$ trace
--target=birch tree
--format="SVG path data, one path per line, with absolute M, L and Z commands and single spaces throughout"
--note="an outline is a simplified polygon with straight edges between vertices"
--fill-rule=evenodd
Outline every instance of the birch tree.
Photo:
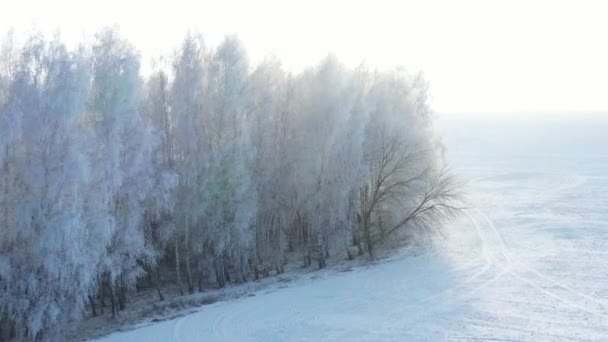
M 3 231 L 5 238 L 0 259 L 4 265 L 2 275 L 3 289 L 0 295 L 2 310 L 14 323 L 17 336 L 42 337 L 51 338 L 65 329 L 67 321 L 78 317 L 82 314 L 88 293 L 94 288 L 94 260 L 102 255 L 103 245 L 93 244 L 87 231 L 81 229 L 85 222 L 82 194 L 88 186 L 85 156 L 78 149 L 78 126 L 85 108 L 88 89 L 88 67 L 79 52 L 70 53 L 56 38 L 49 43 L 41 36 L 33 36 L 24 46 L 9 91 L 6 114 L 19 119 L 12 137 L 19 147 L 12 151 L 10 159 L 16 180 L 15 197 L 9 204 L 8 224 Z
M 176 213 L 178 225 L 178 230 L 175 237 L 175 255 L 177 282 L 182 293 L 180 245 L 179 241 L 183 238 L 184 256 L 189 293 L 194 292 L 191 252 L 193 243 L 191 236 L 195 227 L 199 228 L 196 236 L 202 240 L 206 234 L 200 231 L 202 219 L 200 214 L 202 210 L 200 193 L 205 190 L 203 182 L 207 174 L 208 147 L 205 143 L 203 116 L 204 101 L 204 90 L 206 74 L 205 65 L 205 52 L 202 37 L 194 34 L 188 34 L 182 44 L 173 66 L 174 78 L 171 91 L 172 117 L 175 123 L 175 152 L 175 168 L 180 176 L 179 180 L 178 194 L 180 211 Z M 196 244 L 197 252 L 202 253 L 201 242 Z

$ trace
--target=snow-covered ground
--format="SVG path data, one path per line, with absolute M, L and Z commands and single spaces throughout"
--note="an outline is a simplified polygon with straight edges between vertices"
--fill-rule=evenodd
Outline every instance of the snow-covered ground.
M 608 137 L 608 119 L 549 117 L 532 122 L 528 119 L 456 119 L 452 117 L 442 120 L 440 126 L 454 170 L 462 178 L 469 180 L 468 190 L 472 206 L 463 216 L 446 227 L 446 236 L 431 249 L 420 254 L 407 251 L 375 266 L 356 268 L 349 272 L 321 272 L 316 276 L 285 284 L 280 289 L 264 290 L 252 296 L 205 306 L 197 312 L 180 318 L 110 335 L 98 341 L 413 341 L 461 340 L 505 341 L 608 341 Z

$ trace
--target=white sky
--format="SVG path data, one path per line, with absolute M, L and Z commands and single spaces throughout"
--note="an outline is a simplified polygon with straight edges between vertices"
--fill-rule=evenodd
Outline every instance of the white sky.
M 400 64 L 413 71 L 422 70 L 430 82 L 434 108 L 439 111 L 464 112 L 473 111 L 608 110 L 608 2 L 594 1 L 381 1 L 330 1 L 326 0 L 276 1 L 189 1 L 183 0 L 159 1 L 97 0 L 86 1 L 56 0 L 49 1 L 9 0 L 0 5 L 0 32 L 12 27 L 18 32 L 29 32 L 35 27 L 46 32 L 59 28 L 66 41 L 76 41 L 103 26 L 118 24 L 122 33 L 140 49 L 145 61 L 158 54 L 169 52 L 179 43 L 188 29 L 194 28 L 202 32 L 210 45 L 215 45 L 225 34 L 236 33 L 244 42 L 254 63 L 270 53 L 278 56 L 289 69 L 298 70 L 315 63 L 331 51 L 351 67 L 363 61 L 370 66 L 387 68 Z

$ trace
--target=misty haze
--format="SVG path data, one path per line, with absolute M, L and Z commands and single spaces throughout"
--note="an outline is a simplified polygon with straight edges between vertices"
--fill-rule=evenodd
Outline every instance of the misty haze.
M 216 2 L 34 1 L 10 1 L 0 9 L 0 341 L 607 341 L 608 337 L 608 57 L 606 9 L 600 1 L 406 1 Z

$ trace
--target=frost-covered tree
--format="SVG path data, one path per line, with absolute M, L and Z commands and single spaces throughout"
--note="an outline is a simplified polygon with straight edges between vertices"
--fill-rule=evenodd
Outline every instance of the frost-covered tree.
M 158 268 L 158 262 L 164 255 L 165 249 L 171 238 L 175 233 L 174 217 L 175 205 L 175 190 L 178 178 L 173 161 L 175 134 L 174 125 L 170 113 L 168 82 L 166 74 L 161 67 L 150 76 L 145 87 L 145 93 L 141 107 L 142 114 L 152 133 L 150 144 L 151 149 L 150 188 L 145 199 L 142 225 L 148 250 L 154 256 L 144 266 L 152 279 L 160 300 L 164 299 L 160 286 L 160 272 Z
M 294 178 L 298 184 L 294 197 L 297 201 L 298 215 L 302 217 L 302 222 L 306 225 L 301 227 L 303 240 L 306 245 L 306 263 L 310 263 L 311 252 L 317 260 L 320 267 L 324 267 L 329 248 L 330 238 L 335 233 L 347 214 L 348 196 L 357 183 L 352 173 L 357 170 L 358 150 L 348 149 L 346 145 L 348 139 L 358 132 L 351 132 L 351 116 L 356 113 L 355 108 L 357 93 L 356 89 L 351 89 L 353 75 L 344 68 L 334 56 L 329 56 L 316 68 L 308 71 L 296 82 L 296 112 L 297 142 L 299 155 L 296 161 Z
M 14 76 L 18 58 L 19 56 L 13 32 L 9 31 L 2 39 L 0 42 L 0 105 L 5 105 L 7 102 L 9 94 L 9 90 L 10 84 Z
M 94 316 L 110 301 L 112 317 L 124 308 L 133 287 L 148 288 L 161 300 L 189 291 L 202 290 L 211 282 L 219 286 L 284 272 L 288 261 L 301 257 L 305 266 L 325 267 L 328 258 L 375 252 L 383 242 L 409 238 L 424 229 L 431 231 L 459 210 L 459 190 L 441 159 L 427 98 L 427 85 L 420 75 L 411 76 L 401 70 L 378 72 L 362 67 L 351 70 L 331 56 L 297 75 L 286 72 L 276 58 L 269 58 L 252 68 L 243 45 L 234 37 L 228 37 L 212 50 L 206 48 L 200 35 L 188 33 L 173 57 L 155 66 L 149 75 L 140 75 L 140 55 L 114 28 L 98 32 L 93 41 L 69 50 L 59 39 L 33 35 L 20 47 L 9 34 L 0 46 L 0 337 L 62 339 L 68 322 L 80 318 L 89 305 Z
M 87 296 L 94 287 L 95 262 L 102 254 L 103 245 L 94 244 L 88 232 L 81 228 L 86 224 L 83 196 L 89 184 L 86 156 L 78 149 L 78 129 L 87 101 L 89 68 L 80 51 L 70 52 L 57 39 L 47 42 L 42 36 L 34 36 L 23 47 L 10 88 L 4 115 L 19 118 L 12 132 L 15 145 L 10 157 L 9 175 L 16 175 L 13 192 L 3 233 L 9 240 L 3 244 L 0 258 L 3 265 L 1 298 L 2 312 L 15 324 L 14 329 L 17 336 L 27 335 L 33 337 L 61 332 L 69 319 L 80 317 L 86 303 Z
M 0 207 L 2 211 L 0 214 L 0 229 L 4 232 L 9 232 L 14 225 L 15 213 L 15 201 L 18 197 L 16 186 L 18 182 L 18 175 L 16 171 L 14 163 L 16 142 L 15 142 L 19 117 L 17 115 L 16 111 L 10 109 L 8 105 L 11 85 L 14 79 L 18 58 L 18 49 L 15 45 L 12 33 L 9 32 L 2 40 L 0 44 L 0 133 L 0 176 Z M 7 233 L 0 235 L 0 244 L 4 249 L 9 245 L 11 238 Z M 7 270 L 6 260 L 0 262 L 4 266 L 0 266 L 0 269 Z
M 255 234 L 252 260 L 256 277 L 259 277 L 259 272 L 267 272 L 271 267 L 282 273 L 284 260 L 283 250 L 285 247 L 293 212 L 289 206 L 285 205 L 291 190 L 289 182 L 291 172 L 290 159 L 293 155 L 287 150 L 291 133 L 289 118 L 289 100 L 287 94 L 288 77 L 276 58 L 269 58 L 260 64 L 250 76 L 246 92 L 247 100 L 247 116 L 251 146 L 250 147 L 253 157 L 249 166 L 257 203 L 257 211 L 254 224 Z
M 251 222 L 255 214 L 256 206 L 248 165 L 252 154 L 249 141 L 249 130 L 246 119 L 246 97 L 244 96 L 249 74 L 249 61 L 243 46 L 235 37 L 228 37 L 218 46 L 210 60 L 206 94 L 206 108 L 204 117 L 208 130 L 206 134 L 208 141 L 209 164 L 204 196 L 205 208 L 205 223 L 210 234 L 209 247 L 214 263 L 215 274 L 220 286 L 224 285 L 226 273 L 225 264 L 229 259 L 244 264 L 243 252 L 249 249 L 252 240 L 251 229 Z
M 107 254 L 99 263 L 99 271 L 103 282 L 108 287 L 113 316 L 124 303 L 124 292 L 128 286 L 133 286 L 142 270 L 138 261 L 151 262 L 155 254 L 146 245 L 143 223 L 144 207 L 146 196 L 151 187 L 151 131 L 144 124 L 139 107 L 141 82 L 139 74 L 139 56 L 128 42 L 119 37 L 115 30 L 109 29 L 99 33 L 92 48 L 93 79 L 89 110 L 90 120 L 90 130 L 92 134 L 90 153 L 91 157 L 91 176 L 96 185 L 87 199 L 93 212 L 100 213 L 93 225 L 101 225 L 110 239 L 107 249 Z
M 177 189 L 178 211 L 175 216 L 178 229 L 176 234 L 174 247 L 177 279 L 179 290 L 183 293 L 181 281 L 181 265 L 184 260 L 189 292 L 193 293 L 194 289 L 192 266 L 192 250 L 194 246 L 197 259 L 202 252 L 202 248 L 206 235 L 202 230 L 204 218 L 201 214 L 204 210 L 202 196 L 204 189 L 204 182 L 207 175 L 208 153 L 208 144 L 205 138 L 205 125 L 203 121 L 204 99 L 204 89 L 206 80 L 205 51 L 202 36 L 194 34 L 188 34 L 184 40 L 177 54 L 173 67 L 174 77 L 171 90 L 171 115 L 175 128 L 175 147 L 174 166 L 179 176 L 179 185 Z M 180 255 L 180 241 L 183 242 L 184 251 L 183 259 Z M 195 243 L 191 237 L 193 233 L 198 241 Z M 200 280 L 201 266 L 199 262 L 198 268 Z
M 367 96 L 367 105 L 370 110 L 370 120 L 366 127 L 366 135 L 363 147 L 366 180 L 359 188 L 360 209 L 359 214 L 360 227 L 369 255 L 372 257 L 375 245 L 397 232 L 414 224 L 428 228 L 435 226 L 444 219 L 458 212 L 461 200 L 456 182 L 449 176 L 437 153 L 439 147 L 434 139 L 431 114 L 427 104 L 426 84 L 420 76 L 411 77 L 401 70 L 388 73 L 377 73 Z

